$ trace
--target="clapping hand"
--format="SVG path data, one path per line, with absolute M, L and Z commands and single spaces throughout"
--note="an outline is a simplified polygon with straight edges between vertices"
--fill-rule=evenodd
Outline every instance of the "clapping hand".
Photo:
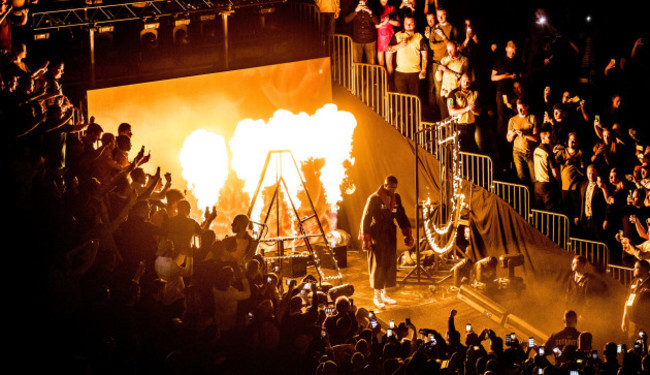
M 141 163 L 139 164 L 144 164 L 148 162 L 150 160 L 151 156 L 151 151 L 149 151 L 149 153 L 145 156 L 143 157 Z
M 144 157 L 145 148 L 144 145 L 143 145 L 140 150 L 136 156 L 134 160 L 138 162 L 139 163 Z
M 154 180 L 158 180 L 160 177 L 161 169 L 159 165 L 156 170 L 156 172 L 153 177 Z
M 210 222 L 214 220 L 217 216 L 216 206 L 212 206 L 212 211 L 210 211 L 210 207 L 206 207 L 205 216 L 205 218 L 206 222 Z

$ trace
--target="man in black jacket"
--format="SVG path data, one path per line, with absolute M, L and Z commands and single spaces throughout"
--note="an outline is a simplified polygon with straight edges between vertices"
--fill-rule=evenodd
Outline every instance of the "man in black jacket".
M 605 185 L 598 176 L 597 170 L 593 164 L 588 166 L 587 171 L 587 175 L 588 181 L 582 183 L 579 189 L 581 201 L 580 202 L 580 211 L 575 214 L 575 223 L 581 231 L 584 238 L 589 238 L 599 242 L 602 237 L 602 229 L 606 211 L 607 204 L 605 198 Z
M 650 293 L 650 264 L 645 260 L 636 260 L 634 267 L 633 276 L 635 279 L 630 288 L 630 292 L 625 304 L 623 317 L 621 327 L 622 331 L 627 334 L 628 332 L 636 334 L 640 328 L 648 329 L 650 325 Z M 629 330 L 631 323 L 633 324 L 632 330 Z
M 570 346 L 578 347 L 578 339 L 580 332 L 576 329 L 577 323 L 577 316 L 576 312 L 572 310 L 567 310 L 564 315 L 564 322 L 565 328 L 558 332 L 551 334 L 545 345 L 546 352 L 549 352 L 556 348 L 557 348 L 564 352 L 565 347 Z
M 400 195 L 395 193 L 397 186 L 397 179 L 393 176 L 388 176 L 382 186 L 368 198 L 361 223 L 360 238 L 363 242 L 363 249 L 368 251 L 368 262 L 371 288 L 375 289 L 374 303 L 379 308 L 383 308 L 387 304 L 396 304 L 395 300 L 388 296 L 386 288 L 396 285 L 396 252 L 397 244 L 395 219 L 402 230 L 407 246 L 413 246 L 414 240 L 411 234 L 411 227 L 402 205 Z
M 360 0 L 354 10 L 344 18 L 346 23 L 353 22 L 353 32 L 352 36 L 353 46 L 353 59 L 354 63 L 362 63 L 364 52 L 366 57 L 366 63 L 376 65 L 377 49 L 377 30 L 375 26 L 380 23 L 379 19 L 366 4 L 366 0 Z

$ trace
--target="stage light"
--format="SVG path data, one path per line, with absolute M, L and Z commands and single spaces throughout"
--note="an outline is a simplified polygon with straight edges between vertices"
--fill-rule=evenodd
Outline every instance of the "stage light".
M 114 31 L 114 26 L 110 25 L 112 26 L 99 26 L 97 30 L 98 30 L 99 33 L 110 33 Z
M 499 259 L 500 264 L 504 268 L 508 268 L 508 279 L 514 279 L 515 275 L 515 267 L 520 266 L 524 264 L 524 258 L 523 254 L 512 254 L 510 255 L 502 255 Z
M 173 43 L 176 45 L 185 45 L 189 44 L 189 42 L 188 31 L 187 26 L 183 25 L 179 26 L 175 26 L 173 30 Z
M 48 33 L 45 33 L 41 34 L 35 34 L 34 36 L 34 40 L 48 40 L 50 36 L 50 34 Z
M 329 296 L 332 301 L 336 301 L 337 298 L 341 296 L 345 296 L 349 297 L 353 295 L 355 290 L 354 291 L 354 286 L 351 284 L 344 284 L 339 286 L 329 289 L 328 294 Z
M 175 26 L 188 26 L 190 23 L 190 19 L 188 18 L 185 18 L 181 19 L 176 19 L 175 22 Z
M 105 25 L 103 26 L 98 26 L 95 33 L 93 35 L 95 42 L 94 41 L 95 54 L 103 60 L 108 56 L 114 51 L 113 47 L 113 43 L 114 39 L 113 37 L 114 25 Z
M 150 22 L 144 24 L 143 30 L 147 30 L 158 29 L 160 25 L 160 23 L 158 22 Z
M 143 50 L 152 50 L 158 48 L 158 30 L 160 23 L 156 21 L 146 21 L 145 19 L 144 23 L 143 28 L 140 33 L 140 38 L 141 46 Z
M 512 254 L 510 255 L 504 255 L 499 258 L 502 267 L 508 269 L 508 277 L 499 279 L 498 281 L 501 288 L 506 288 L 517 293 L 521 293 L 522 290 L 525 289 L 525 285 L 523 279 L 515 276 L 515 267 L 523 265 L 525 260 L 523 254 Z
M 331 231 L 327 233 L 326 237 L 329 243 L 332 248 L 339 246 L 347 246 L 349 243 L 351 238 L 350 234 L 340 229 L 336 229 L 338 230 Z
M 200 23 L 200 32 L 203 37 L 212 38 L 216 37 L 217 31 L 216 19 L 217 15 L 215 14 L 203 14 L 199 16 Z
M 205 14 L 200 16 L 200 21 L 203 22 L 210 21 L 214 21 L 216 18 L 216 14 Z
M 188 27 L 190 23 L 190 18 L 184 16 L 179 18 L 175 19 L 174 23 L 174 27 L 172 32 L 173 42 L 176 45 L 185 45 L 189 44 L 189 38 Z

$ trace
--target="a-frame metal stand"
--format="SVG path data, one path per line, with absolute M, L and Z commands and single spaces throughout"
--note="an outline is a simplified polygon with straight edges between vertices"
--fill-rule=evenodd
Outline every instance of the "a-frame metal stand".
M 275 150 L 268 152 L 256 190 L 252 198 L 248 213 L 250 217 L 266 176 L 272 156 L 276 156 L 276 180 L 273 195 L 266 212 L 263 223 L 255 223 L 262 226 L 258 236 L 259 243 L 277 244 L 277 257 L 265 257 L 265 261 L 281 261 L 285 259 L 304 257 L 300 255 L 284 255 L 285 242 L 303 240 L 308 253 L 307 258 L 312 259 L 315 268 L 319 276 L 319 284 L 324 281 L 337 280 L 339 284 L 343 278 L 335 257 L 327 239 L 321 222 L 317 214 L 298 165 L 290 150 Z M 289 157 L 293 164 L 310 207 L 312 214 L 300 219 L 297 208 L 290 195 L 283 175 L 282 166 L 282 157 Z M 281 220 L 280 209 L 281 197 L 280 190 L 284 187 L 285 194 L 293 212 L 295 220 L 297 224 L 298 234 L 291 236 L 281 236 L 281 230 L 280 226 Z M 334 261 L 336 274 L 332 276 L 326 276 L 322 271 L 319 258 L 312 245 L 309 238 L 321 238 L 328 253 Z M 267 223 L 275 204 L 276 227 L 276 237 L 267 237 L 270 233 Z M 316 220 L 319 231 L 318 233 L 307 233 L 303 224 L 310 220 Z M 257 248 L 263 257 L 264 250 Z

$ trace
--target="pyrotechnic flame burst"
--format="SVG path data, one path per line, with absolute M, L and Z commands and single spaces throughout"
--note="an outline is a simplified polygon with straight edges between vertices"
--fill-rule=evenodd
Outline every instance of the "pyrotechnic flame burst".
M 338 110 L 335 104 L 327 104 L 311 116 L 304 113 L 294 114 L 285 110 L 277 110 L 269 121 L 246 119 L 239 123 L 233 136 L 229 143 L 232 154 L 231 168 L 245 181 L 244 190 L 252 196 L 259 180 L 267 153 L 274 150 L 290 150 L 299 165 L 311 159 L 321 159 L 325 161 L 319 175 L 324 188 L 327 202 L 333 212 L 337 211 L 337 203 L 341 201 L 340 185 L 345 176 L 344 161 L 351 161 L 352 137 L 357 121 L 351 113 Z M 298 193 L 301 188 L 299 179 L 292 161 L 289 157 L 282 157 L 281 169 L 292 200 L 299 203 Z M 272 160 L 262 187 L 275 185 L 278 160 Z M 261 204 L 257 204 L 253 212 L 253 217 L 257 217 L 261 209 Z
M 199 208 L 204 209 L 205 207 L 215 205 L 219 198 L 219 193 L 225 182 L 228 176 L 228 158 L 225 139 L 221 136 L 203 129 L 198 129 L 186 138 L 180 153 L 180 160 L 183 171 L 182 176 L 187 182 L 189 188 L 197 199 Z
M 340 186 L 346 176 L 345 166 L 355 163 L 351 157 L 352 139 L 356 121 L 351 113 L 338 110 L 334 104 L 327 104 L 311 116 L 304 113 L 294 114 L 285 110 L 277 110 L 269 121 L 246 119 L 239 122 L 229 144 L 232 157 L 230 167 L 243 182 L 243 191 L 250 198 L 242 200 L 244 196 L 224 187 L 228 176 L 228 155 L 224 137 L 203 129 L 194 131 L 185 141 L 180 154 L 182 174 L 198 202 L 198 208 L 202 210 L 219 202 L 223 206 L 228 199 L 228 207 L 217 207 L 219 210 L 230 209 L 229 216 L 246 211 L 260 178 L 268 151 L 291 150 L 299 168 L 307 167 L 309 176 L 304 176 L 302 170 L 298 172 L 290 156 L 284 153 L 281 159 L 272 158 L 260 191 L 275 185 L 277 174 L 281 174 L 287 185 L 287 193 L 300 211 L 300 215 L 306 214 L 307 207 L 302 207 L 300 176 L 305 180 L 316 210 L 325 227 L 335 228 L 337 205 L 342 199 Z M 259 220 L 262 207 L 268 203 L 259 197 L 251 217 Z M 292 222 L 286 229 L 293 233 L 295 229 Z M 220 192 L 226 195 L 219 201 Z

